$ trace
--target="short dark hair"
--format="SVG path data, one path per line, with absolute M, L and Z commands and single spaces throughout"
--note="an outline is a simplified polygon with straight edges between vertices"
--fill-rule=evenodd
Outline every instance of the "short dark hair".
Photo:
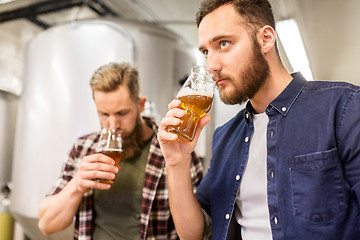
M 268 0 L 203 0 L 199 9 L 196 15 L 196 23 L 198 27 L 205 16 L 212 12 L 218 8 L 223 5 L 229 4 L 234 6 L 241 17 L 243 18 L 244 24 L 247 28 L 250 35 L 255 42 L 256 40 L 256 35 L 260 27 L 267 25 L 271 26 L 275 31 L 275 21 L 271 4 Z M 278 56 L 279 56 L 278 46 L 275 42 L 275 49 Z
M 129 89 L 130 96 L 134 102 L 139 102 L 139 95 L 140 89 L 138 81 L 138 72 L 136 68 L 127 63 L 112 63 L 114 62 L 102 66 L 95 71 L 90 80 L 90 85 L 92 89 L 92 92 L 96 91 L 109 92 L 117 90 L 121 86 L 125 86 Z
M 200 7 L 196 15 L 196 22 L 197 26 L 199 26 L 204 17 L 219 7 L 226 4 L 232 4 L 244 20 L 244 23 L 249 29 L 252 33 L 256 33 L 258 28 L 268 25 L 275 29 L 275 22 L 274 18 L 271 4 L 266 0 L 203 0 Z

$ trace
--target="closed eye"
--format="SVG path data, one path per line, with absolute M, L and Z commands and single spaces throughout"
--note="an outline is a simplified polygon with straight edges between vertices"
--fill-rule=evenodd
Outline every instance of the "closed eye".
M 108 117 L 110 115 L 108 113 L 100 112 L 99 111 L 100 116 L 104 117 Z
M 123 109 L 125 110 L 122 110 L 118 112 L 116 112 L 116 116 L 123 117 L 121 116 L 125 116 L 131 112 L 131 110 L 127 109 Z

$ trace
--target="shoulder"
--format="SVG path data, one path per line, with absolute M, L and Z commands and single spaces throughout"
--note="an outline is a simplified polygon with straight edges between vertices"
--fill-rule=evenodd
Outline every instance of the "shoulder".
M 339 108 L 342 110 L 347 107 L 348 104 L 352 104 L 359 105 L 360 95 L 360 86 L 355 85 L 347 82 L 323 81 L 308 81 L 305 86 L 302 93 L 303 96 L 302 99 L 306 98 L 308 102 L 311 98 L 311 102 L 315 102 L 324 106 L 334 107 Z
M 304 89 L 305 92 L 318 91 L 343 91 L 356 92 L 354 93 L 360 92 L 360 86 L 355 85 L 347 82 L 335 81 L 308 81 L 305 86 Z
M 97 143 L 99 139 L 100 135 L 100 132 L 95 132 L 93 133 L 87 134 L 80 137 L 76 139 L 74 143 L 71 151 L 71 155 L 74 156 L 78 156 L 79 154 L 84 155 L 88 154 L 94 150 L 95 148 L 95 143 Z
M 100 136 L 100 132 L 92 132 L 94 133 L 90 133 L 79 137 L 75 142 L 75 143 L 80 144 L 84 144 L 88 142 L 95 143 L 93 142 L 97 142 Z

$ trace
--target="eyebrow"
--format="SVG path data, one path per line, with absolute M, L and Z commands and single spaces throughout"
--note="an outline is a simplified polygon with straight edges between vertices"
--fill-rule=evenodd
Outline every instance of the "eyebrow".
M 214 37 L 214 38 L 211 39 L 210 43 L 212 43 L 225 38 L 229 38 L 230 36 L 231 35 L 226 35 L 222 34 L 224 35 L 219 35 Z M 198 50 L 199 48 L 199 52 L 200 51 L 204 50 L 204 47 L 203 46 L 199 46 Z

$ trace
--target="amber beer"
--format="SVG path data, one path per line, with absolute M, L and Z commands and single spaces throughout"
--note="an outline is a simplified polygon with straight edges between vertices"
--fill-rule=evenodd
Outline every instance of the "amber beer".
M 122 150 L 120 149 L 108 149 L 104 150 L 101 150 L 97 152 L 105 155 L 111 158 L 115 161 L 115 165 L 117 165 L 120 161 L 122 158 Z M 109 183 L 111 186 L 114 182 L 114 180 L 102 179 L 97 179 L 98 182 L 103 183 Z
M 169 131 L 176 133 L 178 136 L 178 140 L 185 142 L 190 142 L 194 139 L 195 133 L 199 119 L 203 116 L 210 111 L 211 106 L 212 102 L 212 97 L 203 95 L 184 95 L 186 96 L 176 97 L 182 102 L 180 108 L 185 110 L 185 116 L 180 119 L 181 121 L 180 125 L 169 128 Z

